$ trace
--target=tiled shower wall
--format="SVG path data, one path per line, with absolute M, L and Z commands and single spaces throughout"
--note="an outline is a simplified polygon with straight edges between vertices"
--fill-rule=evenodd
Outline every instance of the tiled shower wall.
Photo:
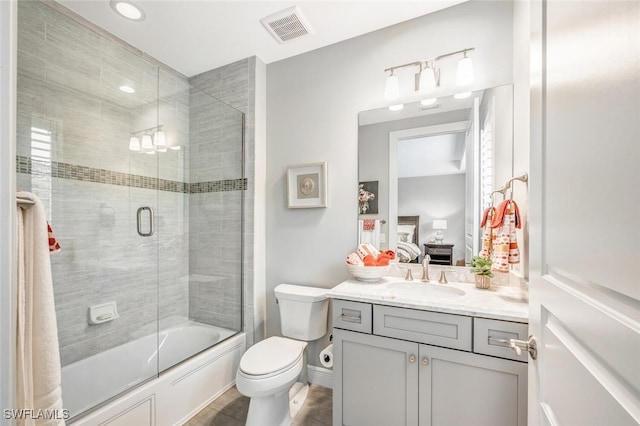
M 190 239 L 189 262 L 190 275 L 189 296 L 190 317 L 195 320 L 237 330 L 241 329 L 242 292 L 238 284 L 242 277 L 242 244 L 241 235 L 242 191 L 194 193 L 189 198 Z M 243 136 L 242 113 L 222 103 L 210 103 L 211 96 L 196 89 L 191 89 L 189 170 L 191 182 L 223 181 L 232 182 L 242 177 L 243 150 L 241 144 L 237 143 Z
M 242 180 L 241 114 L 218 101 L 191 89 L 186 77 L 143 60 L 143 53 L 101 34 L 38 1 L 18 2 L 18 188 L 35 192 L 46 204 L 49 220 L 64 250 L 51 256 L 62 363 L 65 365 L 152 332 L 176 323 L 189 317 L 216 325 L 239 328 L 242 299 L 238 283 L 241 275 L 240 248 L 242 193 L 247 181 Z M 163 123 L 169 144 L 182 146 L 180 150 L 152 155 L 133 153 L 127 149 L 130 132 L 151 127 Z M 116 300 L 120 318 L 102 325 L 88 325 L 88 306 Z M 143 239 L 136 233 L 136 208 L 150 205 L 156 210 L 156 234 Z M 211 166 L 233 162 L 239 166 L 234 175 Z M 117 89 L 123 82 L 136 88 L 136 93 L 128 96 Z M 207 299 L 221 285 L 223 290 L 213 303 L 193 303 Z M 191 130 L 196 154 L 191 156 Z M 233 142 L 233 148 L 226 148 L 222 141 Z M 189 160 L 197 160 L 190 173 Z M 195 283 L 212 283 L 209 288 Z M 210 268 L 219 261 L 220 267 Z
M 256 57 L 250 57 L 192 77 L 188 80 L 193 87 L 226 103 L 244 114 L 244 161 L 236 149 L 223 150 L 216 158 L 226 162 L 244 164 L 244 174 L 246 181 L 243 215 L 244 225 L 242 259 L 243 305 L 232 304 L 242 309 L 244 330 L 247 337 L 247 345 L 251 346 L 254 342 L 253 266 L 254 262 L 253 247 L 254 188 L 255 138 L 255 83 Z M 217 311 L 221 301 L 237 297 L 236 288 L 231 288 L 229 282 L 218 281 L 207 283 L 192 281 L 191 286 L 191 313 L 198 318 L 212 318 L 223 321 L 237 321 L 236 312 L 230 317 L 222 311 Z M 233 228 L 238 226 L 238 216 L 227 211 L 220 211 L 226 218 L 218 218 L 199 211 L 206 200 L 206 205 L 216 204 L 221 196 L 232 198 L 234 206 L 240 194 L 209 194 L 199 198 L 193 196 L 190 200 L 191 237 L 193 240 L 197 229 L 205 229 L 208 225 L 202 219 L 206 217 L 212 218 L 214 224 Z M 237 242 L 223 240 L 220 248 L 222 260 L 219 273 L 214 271 L 213 275 L 224 275 L 230 270 L 240 271 Z M 201 161 L 195 158 L 197 154 L 195 147 L 191 154 L 191 167 L 194 172 L 203 171 L 209 176 L 227 177 L 230 170 L 224 166 L 206 171 L 208 160 Z M 205 259 L 198 255 L 198 242 L 191 244 L 190 259 L 190 268 L 194 271 L 210 270 L 213 266 L 205 264 Z M 236 134 L 238 128 L 232 125 L 219 137 L 221 141 Z M 199 144 L 201 139 L 197 129 L 192 125 L 192 143 Z M 226 123 L 226 118 L 218 118 Z M 202 297 L 194 298 L 195 293 Z M 206 312 L 206 316 L 200 316 Z

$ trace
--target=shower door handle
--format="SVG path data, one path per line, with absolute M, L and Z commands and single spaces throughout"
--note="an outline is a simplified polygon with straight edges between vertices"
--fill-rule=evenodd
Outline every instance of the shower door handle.
M 140 236 L 145 237 L 151 237 L 154 233 L 154 219 L 153 208 L 146 206 L 137 209 L 137 231 Z M 142 232 L 142 214 L 145 210 L 149 212 L 149 232 Z

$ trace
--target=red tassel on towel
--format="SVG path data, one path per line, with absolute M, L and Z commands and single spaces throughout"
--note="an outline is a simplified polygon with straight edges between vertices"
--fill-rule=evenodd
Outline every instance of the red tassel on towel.
M 61 251 L 61 247 L 59 243 L 57 241 L 53 233 L 51 226 L 47 223 L 48 232 L 48 236 L 49 252 L 51 253 L 55 253 Z

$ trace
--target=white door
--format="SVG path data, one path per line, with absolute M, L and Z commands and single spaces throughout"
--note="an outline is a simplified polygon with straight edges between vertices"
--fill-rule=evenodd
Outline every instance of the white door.
M 538 359 L 529 362 L 529 425 L 637 425 L 640 421 L 640 1 L 560 1 L 532 2 L 532 146 L 530 234 L 531 281 L 530 286 L 531 331 L 537 340 L 539 350 Z

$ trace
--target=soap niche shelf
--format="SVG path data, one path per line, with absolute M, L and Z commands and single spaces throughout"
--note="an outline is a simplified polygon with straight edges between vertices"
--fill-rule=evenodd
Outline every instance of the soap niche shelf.
M 120 317 L 117 311 L 117 305 L 115 301 L 111 301 L 103 304 L 93 305 L 89 307 L 89 323 L 94 325 L 103 323 L 111 321 Z

